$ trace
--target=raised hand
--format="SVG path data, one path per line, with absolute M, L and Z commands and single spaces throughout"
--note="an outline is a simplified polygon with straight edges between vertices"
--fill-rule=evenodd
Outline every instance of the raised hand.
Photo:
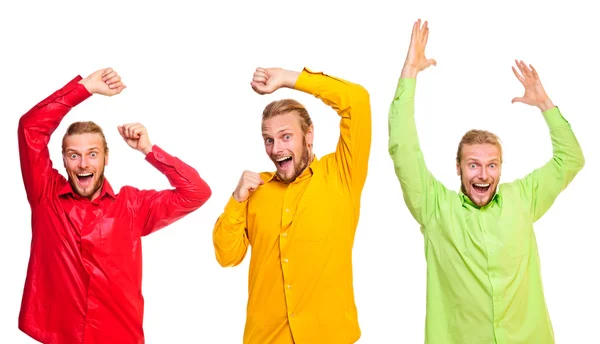
M 142 124 L 138 123 L 131 123 L 129 124 L 125 124 L 121 126 L 118 126 L 119 133 L 130 147 L 139 151 L 146 155 L 152 150 L 152 145 L 149 138 L 146 128 Z
M 517 71 L 514 66 L 512 68 L 513 72 L 517 78 L 525 88 L 524 95 L 521 97 L 516 97 L 512 99 L 511 103 L 520 102 L 529 105 L 538 107 L 541 111 L 545 111 L 554 107 L 554 105 L 544 90 L 537 72 L 532 65 L 527 66 L 524 62 L 515 60 L 515 62 L 520 72 L 520 75 Z
M 246 201 L 249 197 L 251 192 L 255 191 L 259 186 L 264 184 L 264 181 L 261 179 L 259 174 L 254 172 L 248 171 L 244 171 L 232 196 L 240 203 Z
M 438 63 L 433 59 L 427 59 L 425 55 L 425 49 L 428 39 L 429 30 L 427 21 L 425 21 L 422 27 L 420 18 L 413 26 L 409 48 L 401 76 L 403 78 L 415 78 L 419 72 L 433 65 L 435 66 Z
M 260 67 L 255 70 L 251 84 L 253 90 L 257 93 L 262 95 L 265 94 L 269 94 L 283 87 L 293 88 L 300 73 L 277 68 L 260 68 Z
M 127 87 L 122 82 L 120 76 L 111 68 L 104 68 L 106 69 L 101 69 L 91 74 L 85 78 L 79 81 L 79 83 L 84 85 L 88 91 L 93 94 L 101 94 L 107 96 L 113 96 L 122 92 Z

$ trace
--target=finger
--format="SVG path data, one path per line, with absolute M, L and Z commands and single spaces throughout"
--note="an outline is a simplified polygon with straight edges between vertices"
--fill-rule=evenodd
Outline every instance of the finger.
M 107 86 L 111 89 L 115 89 L 118 88 L 118 87 L 123 85 L 121 81 L 118 81 L 118 82 L 110 84 Z
M 253 77 L 253 81 L 255 82 L 262 83 L 266 83 L 268 79 L 269 78 L 265 75 L 262 75 L 254 73 L 256 74 Z
M 421 42 L 425 43 L 427 39 L 428 29 L 428 21 L 425 21 L 421 30 Z
M 413 24 L 413 26 L 411 36 L 411 43 L 416 40 L 417 36 L 418 21 Z
M 532 74 L 535 79 L 539 81 L 539 76 L 536 70 L 533 66 L 534 65 L 529 64 L 531 65 L 529 65 L 532 71 Z
M 102 77 L 104 77 L 104 76 L 113 72 L 113 69 L 109 67 L 107 68 L 105 68 L 102 73 Z
M 531 71 L 523 61 L 520 61 L 521 66 L 523 71 L 524 76 L 528 77 L 532 77 L 533 76 Z
M 140 124 L 136 124 L 129 128 L 131 135 L 132 138 L 138 138 L 145 133 L 145 128 Z
M 523 85 L 525 81 L 524 79 L 516 70 L 514 66 L 512 67 L 511 67 L 513 72 L 519 81 L 520 81 Z
M 120 135 L 124 138 L 125 138 L 124 133 L 124 126 L 118 126 L 117 128 L 118 130 Z
M 114 95 L 121 93 L 126 87 L 125 85 L 121 85 L 114 88 L 113 89 Z
M 426 28 L 423 39 L 423 44 L 426 45 L 428 40 L 429 30 L 429 28 Z
M 516 97 L 512 99 L 511 103 L 520 102 L 520 103 L 524 103 L 524 98 L 520 97 Z
M 105 82 L 111 78 L 115 77 L 118 74 L 114 71 L 109 72 L 111 73 L 107 73 L 102 76 L 102 81 Z
M 104 81 L 107 85 L 111 86 L 110 85 L 115 83 L 121 81 L 121 77 L 118 75 L 116 75 L 110 78 L 105 81 Z
M 520 62 L 516 60 L 515 60 L 518 70 L 519 68 L 520 73 L 524 78 L 525 74 L 525 73 Z

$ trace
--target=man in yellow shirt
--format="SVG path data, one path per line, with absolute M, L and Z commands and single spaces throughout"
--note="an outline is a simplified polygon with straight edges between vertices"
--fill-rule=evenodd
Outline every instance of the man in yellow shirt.
M 335 152 L 318 159 L 313 153 L 313 124 L 305 107 L 295 100 L 286 99 L 270 103 L 262 114 L 262 133 L 266 153 L 275 165 L 277 171 L 258 173 L 245 171 L 214 228 L 213 236 L 216 258 L 223 267 L 235 266 L 243 260 L 250 244 L 252 248 L 249 276 L 247 316 L 243 342 L 247 344 L 355 343 L 360 335 L 353 290 L 352 261 L 352 248 L 360 210 L 360 200 L 367 173 L 371 141 L 371 115 L 369 93 L 362 87 L 344 80 L 305 69 L 301 73 L 275 68 L 257 68 L 251 86 L 259 94 L 269 94 L 282 87 L 292 88 L 315 96 L 334 109 L 340 117 L 340 137 Z

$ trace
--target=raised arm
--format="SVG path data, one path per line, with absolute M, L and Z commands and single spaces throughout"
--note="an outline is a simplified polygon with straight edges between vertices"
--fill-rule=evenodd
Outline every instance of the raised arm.
M 405 202 L 415 220 L 424 227 L 434 213 L 437 200 L 447 189 L 434 178 L 426 166 L 419 142 L 414 115 L 414 99 L 417 74 L 432 65 L 436 64 L 435 60 L 427 59 L 424 53 L 429 31 L 426 21 L 422 27 L 420 19 L 414 24 L 409 49 L 395 95 L 389 110 L 389 153 L 394 163 L 395 172 L 401 185 Z
M 96 71 L 84 79 L 78 76 L 35 106 L 20 118 L 18 129 L 18 136 L 21 171 L 29 203 L 33 206 L 37 204 L 48 188 L 64 178 L 56 170 L 52 168 L 52 164 L 47 146 L 53 133 L 59 125 L 66 114 L 74 107 L 95 93 L 110 96 L 119 94 L 125 87 L 117 73 L 110 68 Z
M 165 227 L 201 207 L 211 197 L 211 190 L 195 169 L 151 143 L 146 129 L 141 123 L 130 123 L 118 127 L 119 133 L 129 146 L 145 155 L 147 161 L 167 177 L 170 184 L 174 189 L 163 190 L 159 191 L 153 190 L 142 190 L 138 196 L 138 217 L 143 221 L 141 235 L 143 236 Z
M 516 61 L 519 73 L 513 66 L 512 70 L 525 89 L 524 96 L 513 98 L 512 103 L 518 102 L 537 107 L 542 113 L 549 128 L 553 151 L 553 156 L 545 165 L 535 170 L 525 177 L 514 182 L 520 188 L 521 194 L 531 205 L 530 211 L 534 221 L 538 220 L 550 207 L 558 196 L 569 184 L 583 167 L 585 162 L 582 150 L 568 122 L 564 119 L 559 110 L 553 103 L 545 92 L 537 72 L 532 65 L 527 66 L 523 61 Z
M 323 73 L 315 73 L 306 68 L 301 73 L 289 71 L 278 68 L 271 68 L 267 69 L 259 68 L 255 74 L 252 86 L 255 91 L 260 94 L 270 93 L 282 87 L 292 88 L 313 95 L 335 110 L 341 118 L 340 123 L 340 136 L 335 153 L 335 161 L 341 179 L 355 191 L 361 192 L 367 175 L 371 141 L 371 117 L 370 98 L 368 92 L 361 86 L 342 79 L 330 76 Z

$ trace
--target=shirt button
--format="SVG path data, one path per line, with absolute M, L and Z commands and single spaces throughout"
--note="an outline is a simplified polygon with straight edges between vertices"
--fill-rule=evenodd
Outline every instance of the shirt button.
M 292 317 L 295 317 L 295 313 L 291 313 L 290 316 L 290 317 L 294 318 Z
M 285 233 L 282 233 L 282 236 L 286 237 L 287 236 L 287 232 L 283 232 Z
M 293 288 L 292 287 L 292 286 L 288 284 L 287 287 L 289 289 Z
M 286 209 L 286 212 L 289 212 L 289 209 Z
M 283 260 L 286 264 L 288 261 L 288 259 L 286 258 Z

